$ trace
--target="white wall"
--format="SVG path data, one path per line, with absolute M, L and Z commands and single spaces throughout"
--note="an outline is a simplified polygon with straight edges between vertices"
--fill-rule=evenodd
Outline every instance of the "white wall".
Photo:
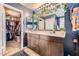
M 5 49 L 5 45 L 6 44 L 5 40 L 6 36 L 5 35 L 5 26 L 4 28 L 5 24 L 5 16 L 4 18 L 5 14 L 3 6 L 3 4 L 0 4 L 0 55 L 2 55 L 4 53 Z M 4 45 L 3 43 L 4 43 L 5 43 Z

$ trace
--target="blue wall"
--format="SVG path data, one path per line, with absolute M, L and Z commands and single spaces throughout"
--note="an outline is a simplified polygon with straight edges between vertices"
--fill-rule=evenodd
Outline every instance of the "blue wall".
M 70 18 L 70 14 L 69 10 L 67 10 L 67 12 L 65 14 L 65 23 L 66 31 L 66 35 L 64 41 L 64 55 L 69 55 L 67 54 L 73 55 L 73 51 L 74 53 L 73 48 L 73 44 L 72 39 L 77 38 L 78 31 L 72 31 L 71 22 Z M 79 7 L 79 3 L 67 3 L 67 5 L 68 9 L 71 9 L 75 7 Z

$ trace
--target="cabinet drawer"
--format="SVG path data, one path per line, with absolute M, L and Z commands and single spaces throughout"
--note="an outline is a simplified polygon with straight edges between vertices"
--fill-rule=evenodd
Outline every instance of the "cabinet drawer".
M 39 35 L 37 34 L 31 34 L 31 37 L 34 38 L 39 39 Z
M 42 39 L 46 40 L 50 40 L 49 36 L 40 35 L 40 39 L 41 39 L 44 40 Z
M 50 37 L 52 36 L 49 37 L 51 42 L 63 43 L 64 42 L 64 38 L 56 37 Z

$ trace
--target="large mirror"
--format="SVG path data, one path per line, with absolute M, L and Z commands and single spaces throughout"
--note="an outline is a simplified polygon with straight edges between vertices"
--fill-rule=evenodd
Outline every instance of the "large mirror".
M 33 30 L 46 31 L 54 31 L 52 30 L 59 31 L 65 31 L 65 23 L 64 14 L 63 16 L 59 16 L 54 15 L 47 17 L 43 19 L 42 18 L 40 19 L 33 19 L 35 20 L 31 19 L 26 20 L 26 29 L 29 30 Z
M 65 20 L 64 15 L 61 16 L 53 15 L 45 19 L 45 30 L 48 31 L 54 31 L 52 30 L 57 31 L 65 31 Z
M 38 28 L 38 20 L 36 19 L 26 19 L 26 29 L 29 30 L 37 30 Z
M 38 30 L 51 31 L 55 30 L 56 31 L 65 31 L 65 17 L 64 19 L 65 16 L 64 15 L 66 11 L 67 7 L 66 8 L 66 4 L 61 3 L 63 4 L 57 4 L 59 3 L 54 4 L 50 3 L 51 4 L 44 4 L 44 6 L 47 5 L 49 6 L 43 7 L 42 5 L 42 8 L 38 10 L 34 11 L 33 12 L 33 13 L 30 19 L 26 21 L 28 22 L 26 23 L 27 27 L 26 25 L 27 29 L 32 30 Z

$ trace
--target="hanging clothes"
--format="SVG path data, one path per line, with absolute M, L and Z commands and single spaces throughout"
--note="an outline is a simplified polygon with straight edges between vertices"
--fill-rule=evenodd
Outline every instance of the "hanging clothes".
M 20 36 L 21 32 L 20 22 L 17 26 L 16 31 L 15 29 L 16 35 L 16 36 Z

